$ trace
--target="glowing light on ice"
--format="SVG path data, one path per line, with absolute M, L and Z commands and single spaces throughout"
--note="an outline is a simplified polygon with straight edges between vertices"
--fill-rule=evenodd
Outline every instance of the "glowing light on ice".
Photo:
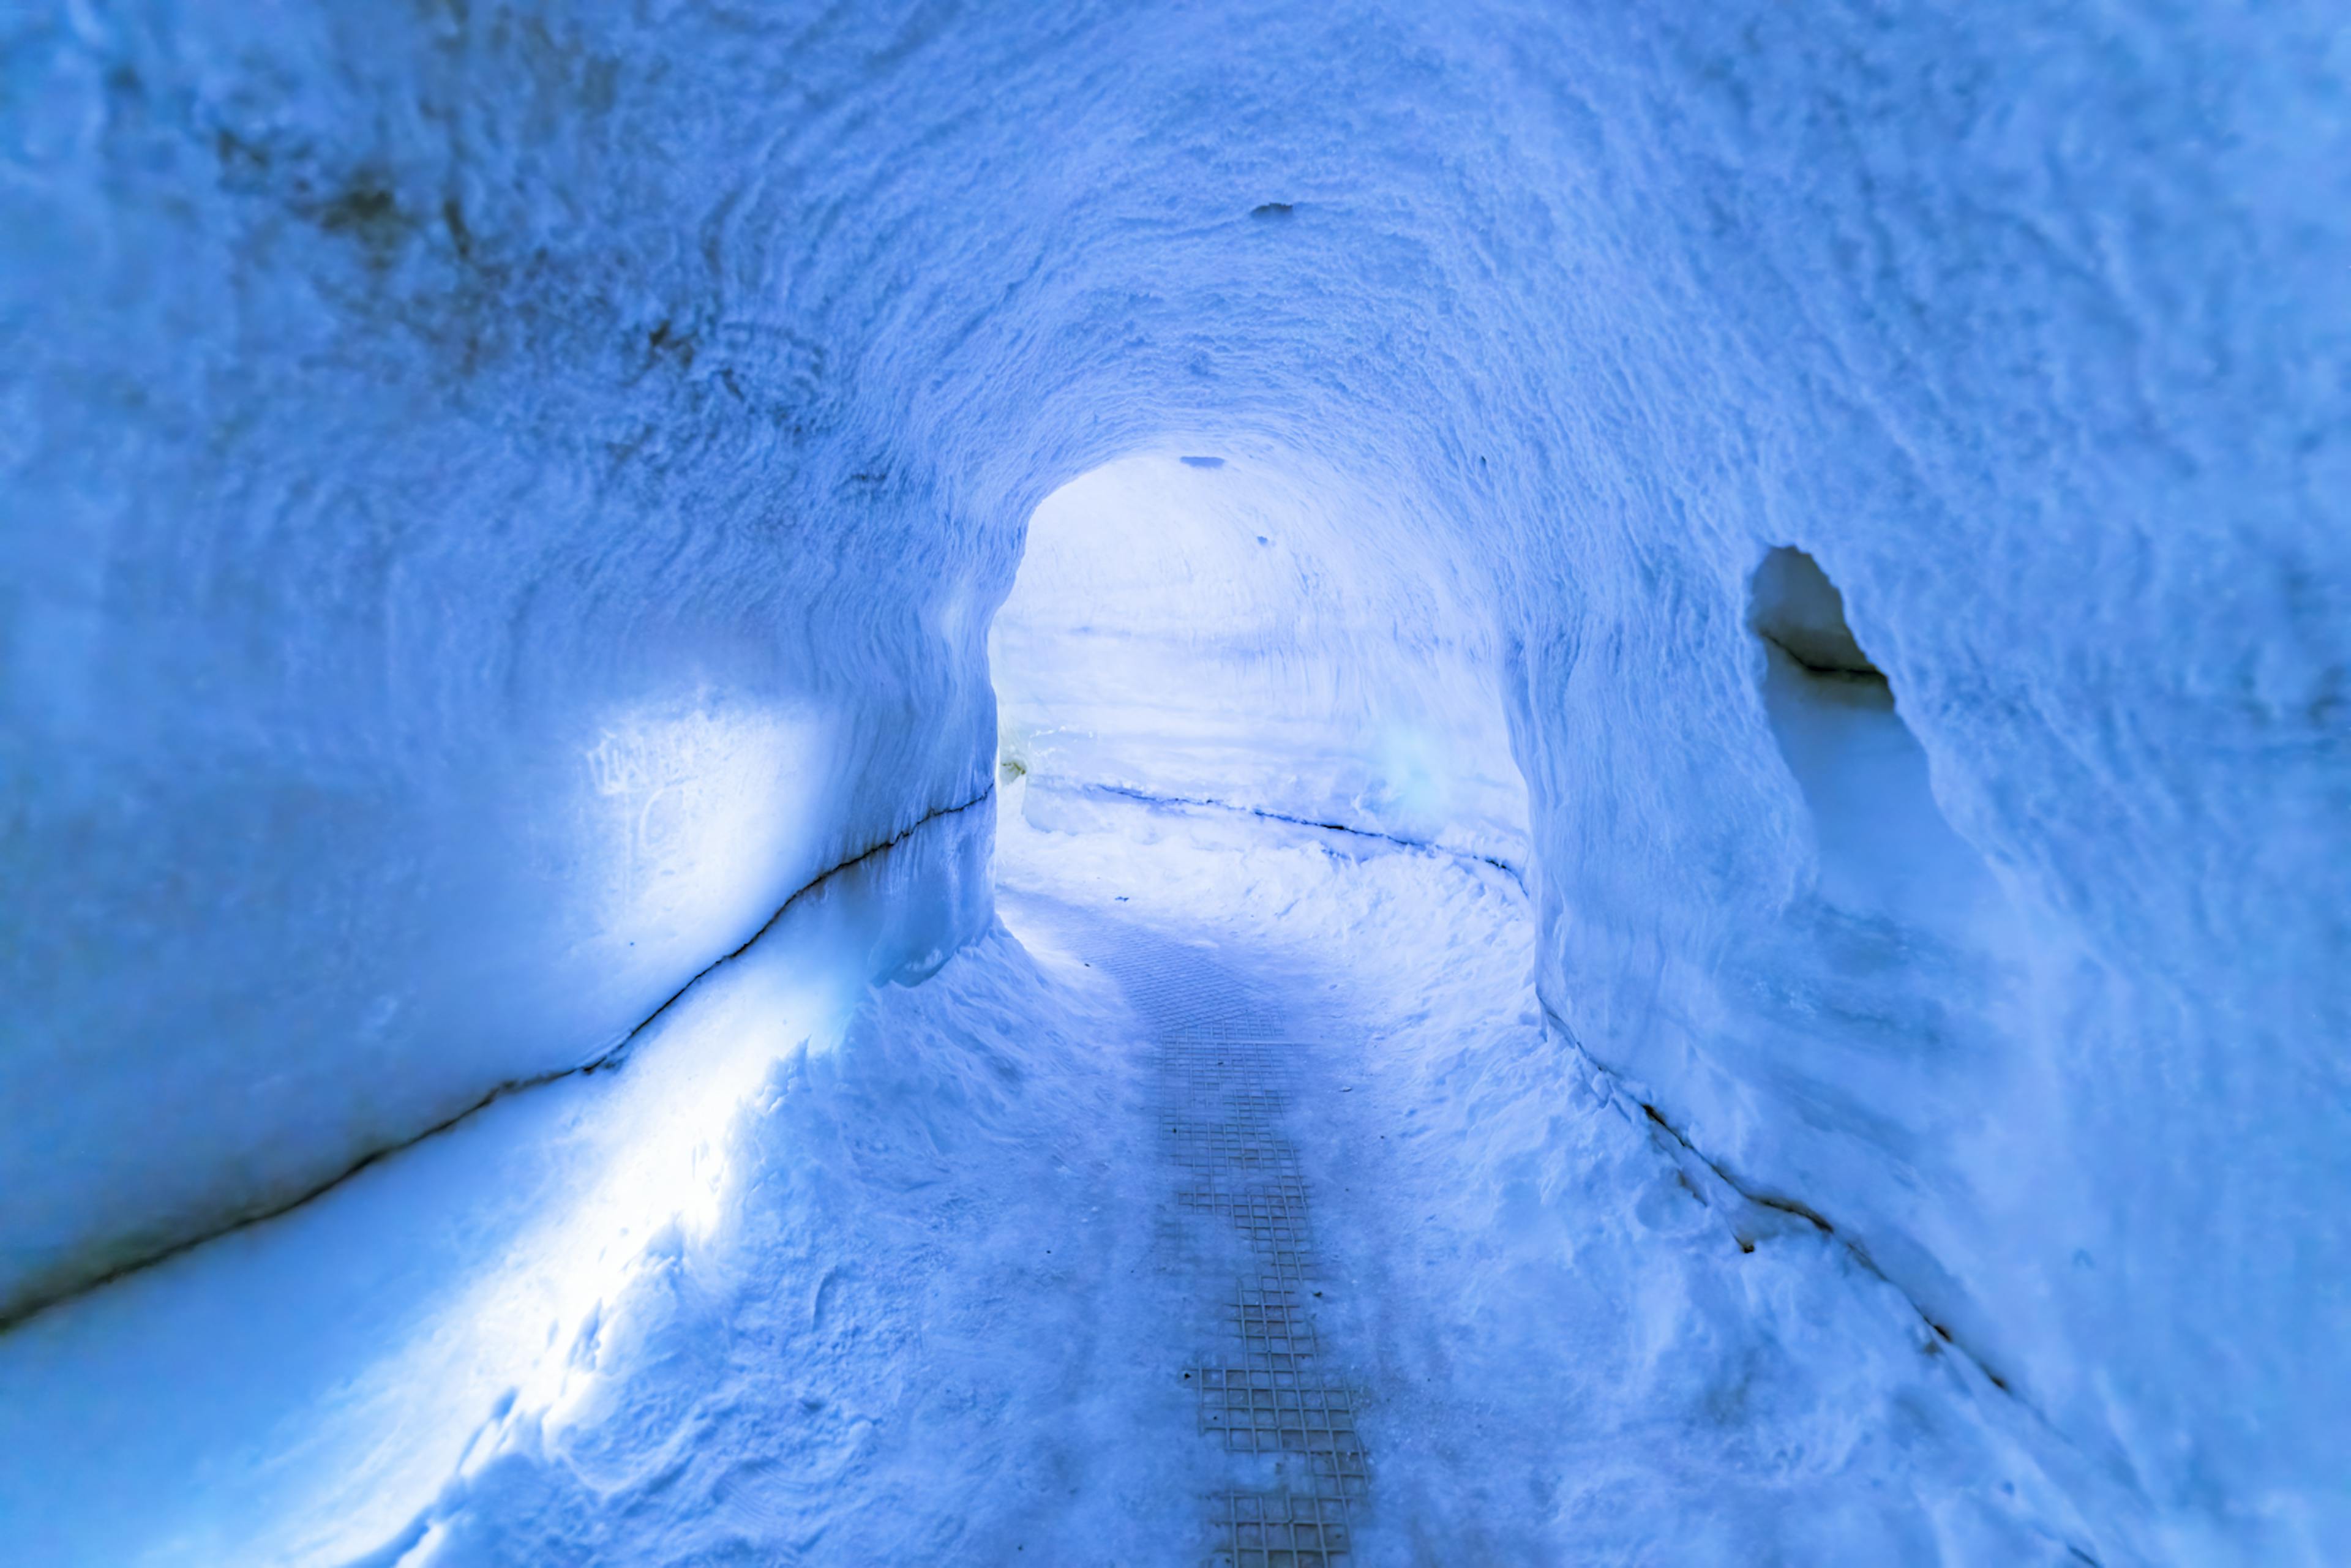
M 580 1164 L 589 1186 L 529 1244 L 536 1267 L 502 1274 L 475 1300 L 455 1309 L 452 1321 L 478 1323 L 509 1314 L 517 1323 L 557 1323 L 550 1351 L 533 1359 L 511 1408 L 516 1420 L 540 1416 L 557 1426 L 594 1385 L 594 1363 L 563 1352 L 613 1328 L 609 1312 L 642 1270 L 671 1265 L 709 1239 L 728 1207 L 739 1116 L 758 1105 L 778 1066 L 799 1051 L 826 1052 L 837 1046 L 863 980 L 849 970 L 775 960 L 746 965 L 707 992 L 690 997 L 658 1050 L 628 1069 L 649 1079 L 607 1112 L 596 1135 L 603 1158 Z M 530 1297 L 528 1310 L 516 1311 L 516 1293 Z
M 595 799 L 603 809 L 587 826 L 590 853 L 603 872 L 604 917 L 611 926 L 674 936 L 681 942 L 708 942 L 715 927 L 735 926 L 763 904 L 771 912 L 779 876 L 807 867 L 829 806 L 823 792 L 827 726 L 803 714 L 713 706 L 706 694 L 674 706 L 644 706 L 622 711 L 605 723 L 582 757 Z

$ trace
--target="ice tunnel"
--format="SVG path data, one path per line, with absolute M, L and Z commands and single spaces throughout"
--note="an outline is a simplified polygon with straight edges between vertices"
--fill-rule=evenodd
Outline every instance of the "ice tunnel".
M 30 0 L 0 17 L 0 1554 L 34 1563 L 2024 1563 L 2351 1562 L 2351 35 L 2338 6 L 1419 5 L 424 1 L 402 7 Z

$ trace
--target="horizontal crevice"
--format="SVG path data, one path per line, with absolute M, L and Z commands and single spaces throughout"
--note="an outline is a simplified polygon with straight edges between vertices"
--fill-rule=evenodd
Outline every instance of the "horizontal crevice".
M 1817 677 L 1843 679 L 1883 685 L 1891 685 L 1883 672 L 1865 661 L 1861 663 L 1825 661 L 1807 655 L 1769 632 L 1758 633 L 1766 642 L 1782 652 L 1808 674 Z
M 1935 1319 L 1901 1284 L 1886 1275 L 1859 1239 L 1840 1228 L 1821 1212 L 1797 1199 L 1753 1189 L 1731 1176 L 1722 1166 L 1701 1151 L 1652 1103 L 1627 1092 L 1618 1075 L 1593 1058 L 1573 1030 L 1547 1005 L 1540 1004 L 1547 1027 L 1566 1041 L 1591 1071 L 1606 1082 L 1614 1097 L 1638 1106 L 1654 1132 L 1672 1140 L 1678 1149 L 1704 1166 L 1731 1193 L 1750 1205 L 1802 1220 L 1843 1247 L 1861 1269 L 1893 1290 L 1934 1337 L 1928 1348 L 1938 1351 L 1946 1346 L 1967 1361 L 1996 1389 L 2061 1444 L 2067 1441 L 2039 1409 L 2021 1396 L 1975 1350 L 1960 1342 L 1947 1326 Z M 2080 1544 L 2068 1541 L 2061 1543 L 2080 1561 L 2095 1565 L 2100 1561 Z M 1739 1237 L 1741 1251 L 1753 1252 L 1752 1240 Z
M 1148 803 L 1217 810 L 1301 827 L 1379 841 L 1405 848 L 1489 866 L 1508 876 L 1524 894 L 1525 883 L 1519 868 L 1502 860 L 1384 831 L 1301 817 L 1214 799 L 1162 795 L 1130 787 L 1098 783 L 1046 788 L 1071 788 Z
M 1673 1140 L 1684 1152 L 1705 1166 L 1727 1188 L 1750 1204 L 1803 1221 L 1823 1236 L 1837 1240 L 1867 1272 L 1893 1287 L 1938 1340 L 1959 1351 L 1998 1389 L 2015 1397 L 2008 1381 L 1996 1373 L 1978 1352 L 1959 1343 L 1946 1326 L 1936 1321 L 1901 1286 L 1885 1274 L 1861 1241 L 1845 1233 L 1814 1207 L 1795 1199 L 1753 1189 L 1733 1177 L 1723 1166 L 1699 1150 L 1651 1103 L 1635 1101 L 1656 1128 Z M 1546 1015 L 1556 1026 L 1558 1019 L 1546 1009 Z
M 40 1314 L 193 1251 L 214 1240 L 282 1217 L 322 1197 L 379 1163 L 455 1128 L 492 1105 L 517 1093 L 567 1079 L 618 1070 L 639 1038 L 710 973 L 742 955 L 768 934 L 795 904 L 831 879 L 893 848 L 935 821 L 964 812 L 990 798 L 992 787 L 957 805 L 935 810 L 894 835 L 832 865 L 795 889 L 747 940 L 701 967 L 651 1012 L 604 1050 L 574 1066 L 504 1081 L 451 1115 L 398 1141 L 368 1151 L 332 1176 L 289 1198 L 118 1266 L 68 1290 L 26 1302 L 0 1319 L 0 1334 L 9 1332 Z

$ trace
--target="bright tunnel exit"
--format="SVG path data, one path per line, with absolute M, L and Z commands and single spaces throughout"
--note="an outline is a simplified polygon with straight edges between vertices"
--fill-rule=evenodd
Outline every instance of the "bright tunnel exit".
M 1490 625 L 1472 611 L 1479 587 L 1402 504 L 1286 450 L 1228 445 L 1141 452 L 1102 465 L 1058 488 L 1033 513 L 1015 586 L 994 621 L 988 645 L 998 696 L 1002 778 L 1231 808 L 1373 833 L 1523 864 L 1527 847 L 1527 796 L 1511 752 Z

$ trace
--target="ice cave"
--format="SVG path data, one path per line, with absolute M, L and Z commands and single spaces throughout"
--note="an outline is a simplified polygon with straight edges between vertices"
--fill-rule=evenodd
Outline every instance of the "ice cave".
M 0 1562 L 57 1565 L 2336 1565 L 2351 1562 L 2351 17 L 2340 0 L 1886 5 L 1604 0 L 15 0 L 0 23 Z

